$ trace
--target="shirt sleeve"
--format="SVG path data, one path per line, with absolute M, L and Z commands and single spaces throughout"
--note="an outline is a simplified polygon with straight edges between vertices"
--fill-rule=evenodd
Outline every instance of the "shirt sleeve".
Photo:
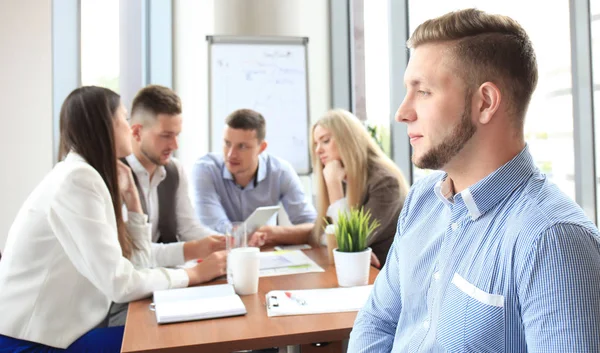
M 391 352 L 393 345 L 396 329 L 402 308 L 402 304 L 399 277 L 399 260 L 398 237 L 397 235 L 390 251 L 390 255 L 387 262 L 377 277 L 372 292 L 365 305 L 358 314 L 351 332 L 349 341 L 348 352 L 362 353 L 373 352 Z
M 522 264 L 516 264 L 515 268 L 522 269 L 517 278 L 517 289 L 528 352 L 547 352 L 551 351 L 570 352 L 600 352 L 600 266 L 600 243 L 597 235 L 579 225 L 571 224 L 557 224 L 541 235 Z
M 346 197 L 343 198 L 338 200 L 331 204 L 330 205 L 327 210 L 326 215 L 328 217 L 332 220 L 334 224 L 337 224 L 340 213 L 340 212 L 344 213 L 348 213 L 350 212 L 350 208 Z
M 316 218 L 316 211 L 311 203 L 307 202 L 299 177 L 289 164 L 282 164 L 282 171 L 281 178 L 282 192 L 281 201 L 287 214 L 289 216 L 291 223 L 295 225 L 307 223 L 314 223 Z
M 184 257 L 183 242 L 178 242 L 166 244 L 152 242 L 152 224 L 147 222 L 148 218 L 147 215 L 127 211 L 125 205 L 123 209 L 126 215 L 126 223 L 129 233 L 132 237 L 136 249 L 134 249 L 130 260 L 135 267 L 139 269 L 144 268 L 167 267 L 174 267 L 185 263 Z
M 402 309 L 402 302 L 399 261 L 402 251 L 400 243 L 404 226 L 404 220 L 409 211 L 408 205 L 412 194 L 408 193 L 406 201 L 398 219 L 395 237 L 386 263 L 377 277 L 371 294 L 365 305 L 358 314 L 350 337 L 348 351 L 360 353 L 375 352 L 391 352 L 394 343 L 396 330 Z
M 147 215 L 128 211 L 126 225 L 128 232 L 132 239 L 134 247 L 130 260 L 134 267 L 138 269 L 152 267 L 151 232 L 151 224 L 147 222 Z
M 48 217 L 49 224 L 69 259 L 77 270 L 107 296 L 112 301 L 120 303 L 132 301 L 149 296 L 153 291 L 187 286 L 189 280 L 184 270 L 156 269 L 136 269 L 130 261 L 123 257 L 118 238 L 115 219 L 111 214 L 113 208 L 107 188 L 96 171 L 90 168 L 78 168 L 71 172 L 60 185 L 50 206 Z
M 221 204 L 220 200 L 214 180 L 211 174 L 211 164 L 200 160 L 195 163 L 192 174 L 194 185 L 194 205 L 197 217 L 201 223 L 210 228 L 222 233 L 226 225 L 230 223 L 224 208 Z
M 176 242 L 172 243 L 151 243 L 151 260 L 150 267 L 173 267 L 185 264 L 184 253 L 184 242 Z
M 179 176 L 179 185 L 176 194 L 176 213 L 178 229 L 177 232 L 181 240 L 184 241 L 194 240 L 203 238 L 207 236 L 217 234 L 217 232 L 203 225 L 194 214 L 194 210 L 192 206 L 188 192 L 188 182 L 187 177 L 180 163 L 174 160 L 174 162 L 178 170 Z

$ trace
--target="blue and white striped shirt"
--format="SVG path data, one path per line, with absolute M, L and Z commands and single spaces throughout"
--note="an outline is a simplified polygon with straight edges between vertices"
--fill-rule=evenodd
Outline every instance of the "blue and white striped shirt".
M 385 266 L 377 278 L 372 294 L 357 317 L 350 339 L 349 352 L 600 352 L 600 234 L 578 206 L 567 197 L 536 168 L 526 146 L 522 152 L 506 164 L 482 180 L 448 200 L 440 192 L 442 182 L 447 176 L 441 172 L 431 175 L 415 184 L 408 195 L 399 219 L 396 237 Z

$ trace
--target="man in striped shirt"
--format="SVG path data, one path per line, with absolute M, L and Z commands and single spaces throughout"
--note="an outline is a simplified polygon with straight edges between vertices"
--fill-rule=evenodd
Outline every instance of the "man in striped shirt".
M 357 318 L 350 339 L 349 352 L 600 352 L 600 233 L 580 208 L 554 185 L 536 168 L 524 139 L 524 119 L 531 96 L 537 83 L 537 64 L 530 40 L 520 25 L 510 18 L 470 9 L 448 14 L 421 24 L 412 35 L 408 44 L 414 50 L 405 73 L 406 97 L 397 112 L 396 120 L 406 123 L 413 151 L 413 162 L 417 167 L 442 170 L 418 181 L 411 189 L 399 218 L 396 237 L 385 266 L 377 278 L 372 294 Z

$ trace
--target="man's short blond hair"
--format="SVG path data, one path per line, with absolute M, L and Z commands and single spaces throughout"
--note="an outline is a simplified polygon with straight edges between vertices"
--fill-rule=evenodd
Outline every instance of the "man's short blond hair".
M 500 15 L 492 15 L 476 9 L 467 9 L 459 11 L 452 12 L 425 22 L 418 26 L 410 38 L 407 44 L 409 48 L 416 48 L 423 44 L 448 42 L 450 55 L 459 76 L 463 79 L 467 86 L 467 92 L 474 92 L 483 82 L 491 82 L 497 85 L 505 97 L 508 104 L 509 111 L 517 117 L 519 126 L 523 126 L 524 118 L 532 95 L 537 84 L 538 76 L 536 58 L 530 39 L 518 22 L 509 17 Z

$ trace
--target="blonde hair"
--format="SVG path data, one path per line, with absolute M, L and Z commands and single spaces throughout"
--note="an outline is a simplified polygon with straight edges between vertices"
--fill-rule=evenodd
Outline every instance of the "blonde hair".
M 402 173 L 395 164 L 381 149 L 366 130 L 356 116 L 345 110 L 338 109 L 329 111 L 313 125 L 311 133 L 311 157 L 313 165 L 313 170 L 317 179 L 317 210 L 318 214 L 315 223 L 312 242 L 317 245 L 324 226 L 324 219 L 330 202 L 323 173 L 323 167 L 320 160 L 315 154 L 314 128 L 320 126 L 328 130 L 332 135 L 335 142 L 346 173 L 346 196 L 350 207 L 357 207 L 366 190 L 369 167 L 376 165 L 384 168 L 397 178 L 399 185 L 399 197 L 402 203 L 408 191 L 408 184 Z
M 507 105 L 517 117 L 522 127 L 529 102 L 537 84 L 538 76 L 536 59 L 533 47 L 527 34 L 518 22 L 509 17 L 500 15 L 492 15 L 476 9 L 467 9 L 453 12 L 424 22 L 414 31 L 407 43 L 409 48 L 416 48 L 421 45 L 429 43 L 450 42 L 450 52 L 458 74 L 468 86 L 467 90 L 473 92 L 484 82 L 493 82 L 498 86 L 502 93 L 507 92 Z

